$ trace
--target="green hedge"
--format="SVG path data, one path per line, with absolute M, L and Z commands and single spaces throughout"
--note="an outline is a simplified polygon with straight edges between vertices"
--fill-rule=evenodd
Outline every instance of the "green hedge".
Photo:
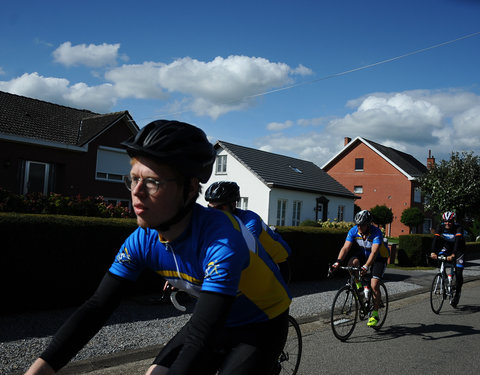
M 348 230 L 342 229 L 329 229 L 314 227 L 277 227 L 277 230 L 292 249 L 292 256 L 289 258 L 292 270 L 292 281 L 311 280 L 317 280 L 326 278 L 329 263 L 333 263 L 337 258 L 339 252 L 345 241 Z
M 399 235 L 399 241 L 397 258 L 400 266 L 423 266 L 427 265 L 427 255 L 431 253 L 432 242 L 433 240 L 433 235 L 429 234 L 414 234 L 412 235 Z
M 137 226 L 135 219 L 106 219 L 102 218 L 50 215 L 0 213 L 0 237 L 2 241 L 0 252 L 2 263 L 2 272 L 0 272 L 0 280 L 3 287 L 2 300 L 2 312 L 11 312 L 35 308 L 41 309 L 77 305 L 90 296 L 109 267 L 124 240 Z M 143 275 L 137 288 L 142 288 L 150 284 L 142 281 L 151 278 L 157 282 L 153 273 Z
M 427 257 L 431 252 L 433 239 L 433 235 L 429 234 L 411 234 L 407 235 L 399 235 L 399 246 L 397 257 L 399 266 L 423 266 L 428 265 Z M 480 242 L 467 242 L 465 250 L 465 260 L 480 258 Z
M 2 295 L 2 312 L 6 313 L 32 309 L 43 309 L 78 305 L 92 294 L 103 276 L 108 269 L 124 240 L 137 227 L 135 219 L 123 219 L 69 216 L 8 213 L 0 213 L 0 235 L 3 240 L 0 252 L 3 267 L 0 273 L 0 281 L 4 291 Z M 345 240 L 346 230 L 305 227 L 279 227 L 278 231 L 292 248 L 291 264 L 292 270 L 292 281 L 325 279 L 329 264 L 336 260 L 339 251 Z M 141 293 L 160 290 L 163 286 L 163 280 L 151 271 L 143 274 L 131 293 Z

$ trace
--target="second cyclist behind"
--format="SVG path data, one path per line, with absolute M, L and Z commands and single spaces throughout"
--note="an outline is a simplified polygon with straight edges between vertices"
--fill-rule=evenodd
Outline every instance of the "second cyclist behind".
M 356 225 L 349 230 L 346 240 L 338 255 L 338 258 L 332 266 L 334 270 L 338 268 L 341 262 L 346 259 L 347 255 L 352 248 L 354 249 L 348 262 L 348 266 L 358 267 L 362 267 L 361 276 L 365 275 L 371 268 L 371 287 L 374 305 L 374 308 L 367 323 L 368 327 L 373 327 L 377 325 L 379 318 L 378 310 L 381 300 L 380 281 L 383 277 L 386 267 L 389 251 L 385 245 L 383 239 L 383 235 L 380 229 L 376 226 L 372 224 L 372 214 L 367 210 L 362 210 L 355 215 L 354 221 Z M 360 280 L 356 280 L 358 289 L 362 287 Z
M 205 199 L 208 203 L 209 207 L 220 209 L 236 216 L 240 219 L 249 231 L 256 237 L 275 263 L 279 265 L 281 273 L 287 283 L 290 278 L 290 273 L 287 262 L 287 258 L 291 255 L 291 249 L 278 232 L 273 231 L 261 218 L 258 214 L 250 210 L 244 210 L 237 207 L 237 203 L 240 199 L 240 189 L 237 183 L 230 181 L 219 181 L 211 184 L 205 192 Z

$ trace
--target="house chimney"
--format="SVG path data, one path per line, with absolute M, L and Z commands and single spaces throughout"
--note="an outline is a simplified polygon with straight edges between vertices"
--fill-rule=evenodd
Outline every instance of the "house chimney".
M 344 140 L 344 146 L 346 146 L 351 140 L 351 138 L 347 137 L 345 137 Z
M 427 168 L 430 169 L 435 166 L 435 159 L 431 154 L 431 150 L 429 150 L 427 161 Z

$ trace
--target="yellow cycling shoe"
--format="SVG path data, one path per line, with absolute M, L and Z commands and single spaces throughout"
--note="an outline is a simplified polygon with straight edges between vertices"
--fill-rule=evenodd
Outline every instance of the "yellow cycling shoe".
M 367 326 L 370 327 L 375 327 L 377 324 L 379 320 L 379 317 L 378 316 L 374 316 L 372 315 L 369 319 L 367 323 Z

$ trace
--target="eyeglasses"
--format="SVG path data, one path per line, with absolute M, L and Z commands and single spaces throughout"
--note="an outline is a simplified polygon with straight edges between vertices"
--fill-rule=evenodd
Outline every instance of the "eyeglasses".
M 145 178 L 145 179 L 138 177 L 125 176 L 124 181 L 125 185 L 129 191 L 134 190 L 137 185 L 143 180 L 143 186 L 146 192 L 150 195 L 157 193 L 160 188 L 164 186 L 168 182 L 177 180 L 175 179 L 168 179 L 158 180 L 151 178 Z

